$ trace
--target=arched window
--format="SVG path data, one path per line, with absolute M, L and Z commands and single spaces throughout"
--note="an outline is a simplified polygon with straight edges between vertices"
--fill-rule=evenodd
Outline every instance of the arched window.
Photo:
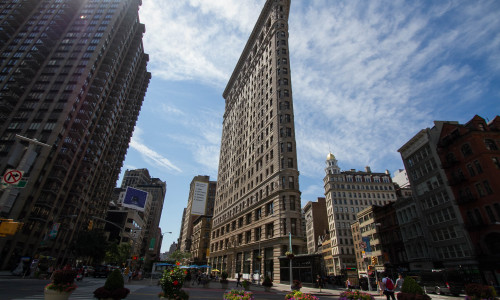
M 487 149 L 490 150 L 498 150 L 498 148 L 494 141 L 495 140 L 489 139 L 485 139 L 485 144 Z
M 472 154 L 472 149 L 469 144 L 465 144 L 461 147 L 461 151 L 464 156 L 468 156 Z

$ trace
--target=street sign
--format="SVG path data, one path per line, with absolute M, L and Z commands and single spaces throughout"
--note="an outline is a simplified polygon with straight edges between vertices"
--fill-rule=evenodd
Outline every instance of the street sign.
M 2 180 L 3 183 L 12 184 L 17 184 L 22 178 L 24 172 L 22 171 L 12 169 L 8 169 L 6 173 L 3 175 Z

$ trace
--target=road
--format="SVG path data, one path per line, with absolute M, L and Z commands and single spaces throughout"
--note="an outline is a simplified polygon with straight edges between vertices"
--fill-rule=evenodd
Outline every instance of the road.
M 14 278 L 0 278 L 0 300 L 40 300 L 44 299 L 43 289 L 49 282 L 48 280 L 30 279 Z M 147 279 L 141 281 L 137 281 L 125 286 L 132 291 L 126 299 L 131 300 L 137 300 L 158 299 L 158 293 L 161 291 L 159 287 Z M 95 300 L 92 293 L 95 289 L 104 285 L 105 278 L 87 278 L 80 282 L 77 282 L 78 288 L 70 296 L 69 300 Z M 206 289 L 196 286 L 185 289 L 189 294 L 190 300 L 197 299 L 221 299 L 225 290 L 219 288 L 219 284 L 214 284 L 212 288 Z M 270 292 L 265 292 L 262 287 L 252 287 L 255 299 L 283 299 L 286 292 L 283 288 L 285 286 L 277 286 Z M 305 292 L 314 292 L 319 299 L 338 299 L 339 290 L 323 290 L 323 293 L 330 293 L 330 295 L 319 294 L 317 289 L 312 290 Z M 430 294 L 432 299 L 445 300 L 454 300 L 463 299 L 463 297 L 456 297 Z M 385 300 L 385 296 L 380 296 L 376 295 L 375 300 Z M 234 287 L 234 283 L 230 282 L 230 288 Z M 337 295 L 331 295 L 333 292 Z

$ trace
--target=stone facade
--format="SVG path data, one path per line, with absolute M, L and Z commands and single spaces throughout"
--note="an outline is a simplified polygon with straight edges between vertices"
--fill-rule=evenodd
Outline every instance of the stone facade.
M 291 78 L 290 73 L 288 38 L 288 20 L 290 5 L 290 0 L 267 0 L 223 94 L 226 104 L 224 116 L 217 189 L 210 249 L 210 262 L 213 266 L 227 271 L 232 277 L 236 273 L 242 273 L 245 277 L 252 273 L 264 273 L 272 278 L 276 282 L 280 281 L 279 261 L 278 257 L 288 251 L 290 233 L 294 253 L 305 252 L 305 244 L 301 221 L 301 211 L 296 152 Z

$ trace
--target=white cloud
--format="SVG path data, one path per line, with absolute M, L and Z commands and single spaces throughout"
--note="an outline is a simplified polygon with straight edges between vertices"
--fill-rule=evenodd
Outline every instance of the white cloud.
M 452 1 L 424 2 L 402 1 L 388 1 L 382 2 L 317 0 L 313 1 L 292 1 L 289 30 L 290 36 L 290 55 L 297 143 L 299 160 L 298 167 L 302 175 L 315 178 L 322 177 L 326 154 L 331 150 L 346 169 L 371 166 L 374 171 L 400 168 L 402 164 L 397 149 L 422 128 L 432 126 L 432 120 L 453 118 L 448 108 L 460 111 L 466 120 L 476 113 L 469 110 L 471 104 L 479 100 L 498 78 L 500 55 L 500 6 L 494 1 L 460 2 Z M 264 0 L 235 1 L 225 0 L 189 0 L 185 1 L 144 1 L 140 10 L 142 22 L 146 23 L 145 48 L 151 57 L 149 68 L 155 77 L 171 81 L 187 81 L 200 83 L 222 91 L 234 68 L 262 8 Z M 196 162 L 212 171 L 217 169 L 220 141 L 222 111 L 189 112 L 181 106 L 165 105 L 161 109 L 184 128 L 185 132 L 170 133 L 170 137 L 184 144 L 194 155 Z M 306 191 L 313 187 L 300 186 Z M 498 96 L 498 88 L 492 88 Z
M 133 135 L 130 142 L 130 147 L 134 149 L 140 153 L 143 159 L 153 167 L 161 167 L 165 168 L 169 171 L 183 172 L 182 170 L 176 166 L 167 159 L 157 152 L 151 149 L 143 143 L 140 137 L 143 131 L 140 128 L 136 127 Z

